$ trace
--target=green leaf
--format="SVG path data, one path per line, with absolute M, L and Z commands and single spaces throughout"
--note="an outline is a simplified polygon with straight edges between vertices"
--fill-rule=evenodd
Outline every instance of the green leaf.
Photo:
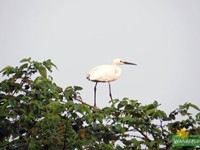
M 157 145 L 157 141 L 151 141 L 150 144 L 150 148 L 152 148 L 156 146 Z
M 180 113 L 182 116 L 191 115 L 191 113 L 188 113 L 187 110 L 181 110 Z
M 72 100 L 73 96 L 72 96 L 74 92 L 72 86 L 68 86 L 64 91 L 64 95 L 67 100 Z
M 148 105 L 147 105 L 145 109 L 148 110 L 155 109 L 155 105 L 154 104 L 150 104 Z
M 187 103 L 187 105 L 199 111 L 200 111 L 200 108 L 197 106 L 191 103 Z
M 146 114 L 149 115 L 153 115 L 155 112 L 155 108 L 147 110 Z
M 196 114 L 196 118 L 199 122 L 200 121 L 200 112 Z M 200 122 L 199 123 L 200 125 Z
M 137 100 L 130 100 L 131 105 L 134 106 L 137 104 L 138 106 L 139 104 Z
M 7 66 L 3 68 L 0 72 L 1 73 L 5 71 L 10 67 L 12 66 Z
M 43 106 L 41 102 L 39 101 L 33 100 L 28 104 L 33 105 L 34 105 L 39 109 L 41 109 Z
M 5 75 L 9 75 L 15 73 L 15 68 L 11 66 L 7 66 L 1 70 L 0 73 L 4 72 L 3 73 L 3 77 Z
M 23 69 L 28 67 L 28 64 L 26 63 L 22 65 L 18 68 L 21 70 L 23 70 Z
M 1 99 L 0 102 L 0 109 L 4 110 L 9 104 L 8 105 L 8 100 L 6 99 Z
M 167 115 L 164 111 L 158 110 L 157 109 L 157 113 L 160 118 L 162 118 L 166 119 L 167 117 Z
M 125 106 L 125 110 L 128 111 L 128 110 L 132 111 L 133 110 L 133 106 L 129 104 Z
M 52 71 L 52 66 L 54 66 L 57 70 L 57 67 L 54 63 L 53 64 L 49 58 L 48 60 L 43 62 L 43 64 L 51 73 Z
M 20 63 L 25 62 L 30 62 L 31 58 L 30 56 L 29 58 L 25 58 L 20 61 Z
M 115 125 L 115 128 L 116 130 L 121 132 L 122 128 L 123 127 L 119 124 Z
M 120 101 L 118 100 L 120 99 L 114 99 L 112 100 L 108 103 L 112 102 L 112 105 L 110 106 L 113 106 Z
M 12 99 L 8 99 L 8 102 L 11 107 L 15 107 L 17 104 L 16 100 Z
M 156 108 L 158 106 L 158 102 L 156 101 L 153 102 L 153 103 Z
M 34 81 L 34 84 L 37 84 L 35 85 L 40 84 L 42 83 L 44 79 L 40 76 L 41 77 L 37 77 Z
M 83 104 L 82 103 L 83 109 L 86 113 L 87 114 L 91 114 L 91 110 L 87 105 Z
M 91 117 L 90 117 L 86 120 L 88 124 L 91 124 L 92 123 L 94 119 Z
M 125 100 L 122 100 L 118 105 L 118 106 L 116 107 L 121 108 L 128 104 L 129 103 Z
M 74 86 L 74 90 L 77 91 L 79 91 L 83 89 L 82 87 L 78 86 Z
M 140 147 L 140 143 L 141 144 L 138 140 L 134 139 L 131 140 L 135 147 Z
M 58 113 L 63 111 L 62 106 L 62 104 L 56 101 L 52 101 L 54 102 L 51 102 L 47 105 L 45 106 L 52 111 L 54 113 Z
M 42 77 L 47 78 L 47 73 L 46 68 L 41 66 L 40 68 L 39 66 L 39 73 L 40 73 Z
M 125 122 L 130 120 L 131 119 L 129 115 L 124 117 L 123 117 L 122 121 Z

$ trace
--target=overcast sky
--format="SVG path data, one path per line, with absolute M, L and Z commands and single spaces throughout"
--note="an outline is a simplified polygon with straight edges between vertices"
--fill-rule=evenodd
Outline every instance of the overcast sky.
M 83 99 L 88 103 L 93 104 L 93 91 L 94 83 L 87 80 L 85 76 L 88 70 L 98 65 L 111 63 L 113 59 L 118 58 L 138 64 L 137 66 L 122 66 L 122 74 L 119 79 L 111 84 L 113 97 L 121 99 L 125 97 L 132 99 L 136 99 L 144 104 L 157 100 L 165 111 L 171 111 L 180 105 L 186 102 L 190 102 L 200 106 L 200 11 L 200 0 L 156 0 L 150 1 L 120 0 L 100 0 L 102 1 L 89 0 L 0 0 L 0 50 L 1 54 L 0 65 L 1 69 L 8 65 L 16 66 L 22 58 L 32 57 L 32 59 L 40 61 L 51 59 L 57 66 L 59 70 L 54 70 L 53 77 L 55 82 L 59 85 L 64 88 L 71 85 L 78 85 L 84 88 L 81 93 Z M 97 86 L 97 106 L 102 107 L 109 106 L 108 84 L 102 83 Z

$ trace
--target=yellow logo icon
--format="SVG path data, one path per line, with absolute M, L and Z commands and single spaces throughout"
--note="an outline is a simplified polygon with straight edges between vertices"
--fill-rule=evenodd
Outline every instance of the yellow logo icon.
M 183 129 L 177 130 L 177 133 L 176 133 L 179 137 L 184 138 L 186 138 L 188 135 L 190 133 L 186 131 L 186 128 L 181 128 Z

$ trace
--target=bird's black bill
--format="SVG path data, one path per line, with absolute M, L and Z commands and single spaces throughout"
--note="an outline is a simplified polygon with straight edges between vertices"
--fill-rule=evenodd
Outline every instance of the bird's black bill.
M 137 64 L 129 62 L 123 62 L 124 64 L 133 65 L 137 65 Z

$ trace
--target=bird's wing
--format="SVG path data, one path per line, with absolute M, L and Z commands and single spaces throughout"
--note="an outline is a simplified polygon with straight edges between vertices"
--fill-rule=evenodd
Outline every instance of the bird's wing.
M 87 74 L 87 78 L 92 81 L 103 82 L 107 82 L 112 81 L 114 80 L 115 68 L 113 66 L 109 65 L 100 65 L 102 66 L 98 66 L 90 70 Z

